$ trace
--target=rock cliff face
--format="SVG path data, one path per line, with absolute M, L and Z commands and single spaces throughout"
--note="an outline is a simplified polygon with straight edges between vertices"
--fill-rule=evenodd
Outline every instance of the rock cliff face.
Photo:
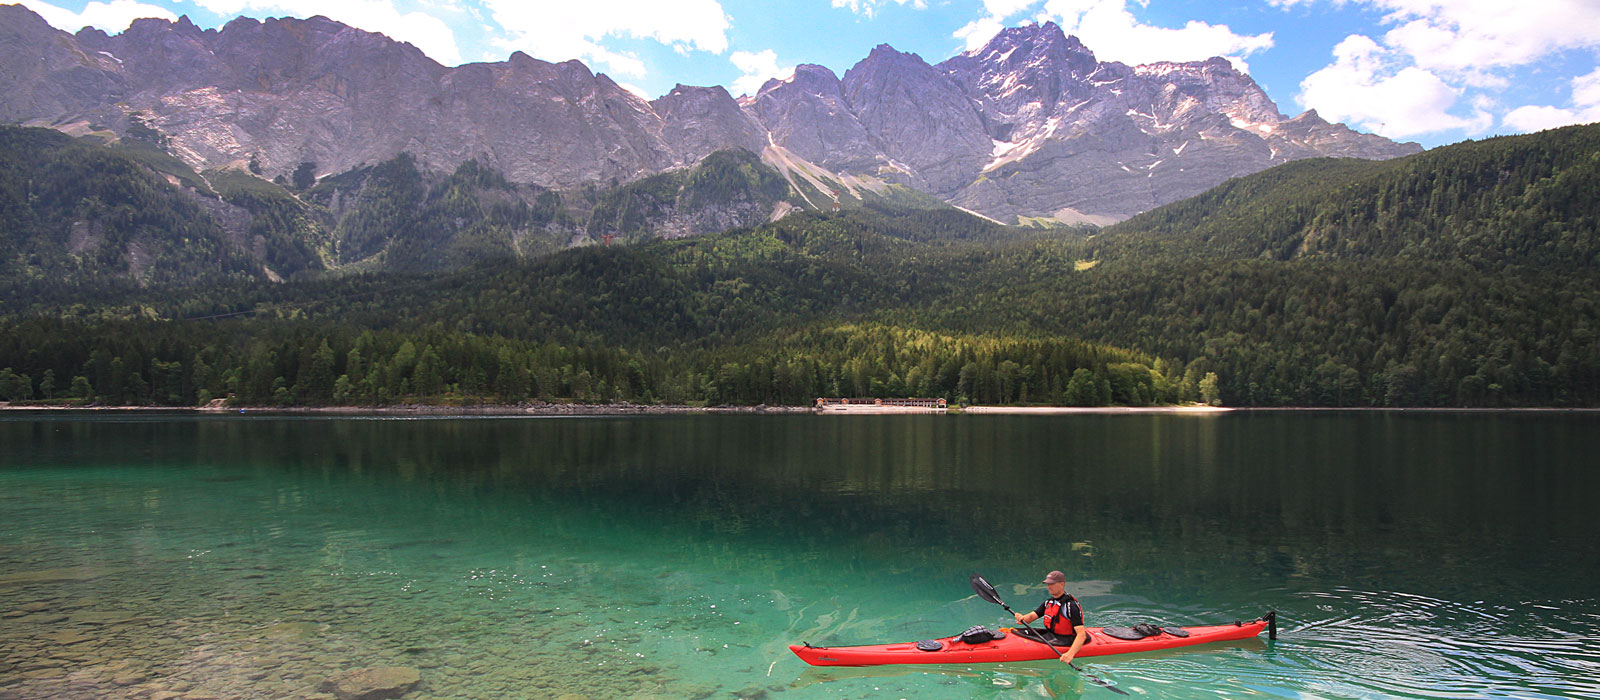
M 862 127 L 870 134 L 879 150 L 878 175 L 887 179 L 901 179 L 914 188 L 930 192 L 953 192 L 971 180 L 971 176 L 986 160 L 991 147 L 980 113 L 955 81 L 915 55 L 898 52 L 887 45 L 881 45 L 843 76 L 842 90 Z
M 113 37 L 89 28 L 74 36 L 50 29 L 24 8 L 0 7 L 0 20 L 9 28 L 0 73 L 18 76 L 30 93 L 26 99 L 4 98 L 0 116 L 11 120 L 56 125 L 85 121 L 120 130 L 133 112 L 170 137 L 170 150 L 190 164 L 201 168 L 254 159 L 268 176 L 291 173 L 302 161 L 315 162 L 318 175 L 342 172 L 410 151 L 426 167 L 447 172 L 474 157 L 519 181 L 561 187 L 619 179 L 626 180 L 684 164 L 662 138 L 663 123 L 650 104 L 576 61 L 552 65 L 517 52 L 506 62 L 443 68 L 412 46 L 319 17 L 311 19 L 234 20 L 220 30 L 202 31 L 187 21 L 139 20 L 126 32 Z M 26 44 L 28 52 L 8 50 Z
M 0 99 L 0 119 L 12 122 L 79 114 L 102 107 L 110 96 L 124 94 L 128 88 L 114 59 L 84 48 L 70 35 L 53 29 L 42 18 L 21 6 L 0 4 L 0 84 L 4 89 Z
M 733 147 L 743 148 L 753 153 L 760 153 L 767 145 L 766 131 L 756 119 L 742 110 L 724 88 L 684 86 L 680 84 L 667 94 L 651 102 L 651 106 L 662 121 L 662 139 L 670 146 L 677 161 L 684 163 L 697 163 L 713 152 Z
M 933 65 L 883 44 L 840 78 L 826 67 L 807 65 L 737 101 L 720 87 L 680 87 L 649 103 L 574 60 L 556 65 L 516 53 L 504 62 L 441 67 L 412 46 L 325 19 L 237 19 L 219 30 L 202 30 L 188 21 L 140 20 L 118 36 L 87 28 L 74 35 L 57 31 L 20 6 L 0 6 L 0 119 L 73 131 L 126 132 L 135 121 L 165 133 L 169 150 L 197 169 L 252 162 L 268 176 L 286 175 L 308 160 L 320 175 L 343 172 L 409 151 L 423 168 L 448 172 L 470 158 L 500 171 L 514 181 L 561 189 L 629 181 L 694 164 L 715 150 L 737 147 L 763 153 L 782 170 L 815 165 L 833 173 L 904 184 L 1001 220 L 1022 216 L 1109 222 L 1188 196 L 1232 178 L 1294 159 L 1326 155 L 1384 159 L 1421 151 L 1415 144 L 1400 144 L 1323 121 L 1313 112 L 1287 119 L 1252 80 L 1222 59 L 1137 66 L 1099 62 L 1087 47 L 1052 24 L 1005 29 L 984 47 Z
M 1197 194 L 1231 177 L 1252 173 L 1289 160 L 1324 155 L 1388 159 L 1422 150 L 1415 144 L 1400 144 L 1326 123 L 1312 113 L 1286 119 L 1255 82 L 1220 58 L 1190 63 L 1158 63 L 1133 67 L 1097 61 L 1087 47 L 1050 24 L 1005 29 L 984 47 L 946 60 L 937 67 L 962 87 L 980 115 L 993 150 L 967 183 L 954 190 L 935 188 L 931 192 L 957 204 L 992 215 L 1013 214 L 1106 222 Z
M 833 171 L 858 172 L 875 169 L 880 149 L 863 126 L 843 93 L 841 82 L 831 70 L 823 66 L 803 64 L 797 67 L 793 75 L 783 80 L 769 80 L 753 98 L 746 99 L 742 105 L 766 130 L 772 143 L 782 146 L 795 155 Z

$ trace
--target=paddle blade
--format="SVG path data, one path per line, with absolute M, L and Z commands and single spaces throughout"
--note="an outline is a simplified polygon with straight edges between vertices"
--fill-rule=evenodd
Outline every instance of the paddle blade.
M 1004 606 L 994 587 L 979 574 L 973 573 L 970 582 L 975 593 L 988 602 Z

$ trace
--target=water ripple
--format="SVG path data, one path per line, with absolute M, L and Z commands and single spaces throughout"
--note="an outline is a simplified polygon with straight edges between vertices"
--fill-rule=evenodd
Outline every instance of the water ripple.
M 1308 620 L 1286 631 L 1289 642 L 1281 648 L 1283 661 L 1320 675 L 1345 678 L 1357 695 L 1430 698 L 1489 697 L 1573 697 L 1600 698 L 1600 682 L 1594 671 L 1600 667 L 1600 626 L 1595 623 L 1595 600 L 1522 602 L 1516 605 L 1492 605 L 1479 601 L 1453 601 L 1402 592 L 1343 590 L 1303 594 L 1324 617 Z

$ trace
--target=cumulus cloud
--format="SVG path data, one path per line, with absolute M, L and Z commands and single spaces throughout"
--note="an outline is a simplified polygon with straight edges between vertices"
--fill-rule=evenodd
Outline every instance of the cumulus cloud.
M 954 32 L 953 36 L 964 41 L 968 51 L 980 48 L 984 45 L 1005 27 L 1007 19 L 1024 11 L 1037 4 L 1037 0 L 983 0 L 985 16 L 970 22 Z
M 1571 83 L 1572 89 L 1571 106 L 1564 107 L 1528 105 L 1513 110 L 1502 118 L 1502 124 L 1517 131 L 1530 132 L 1570 125 L 1600 122 L 1600 68 L 1590 73 L 1574 78 Z
M 729 56 L 731 61 L 743 74 L 731 83 L 733 95 L 754 95 L 767 80 L 774 78 L 786 78 L 794 73 L 795 66 L 779 66 L 775 51 L 769 49 L 758 52 L 736 51 Z
M 1409 63 L 1399 52 L 1386 48 L 1365 35 L 1351 35 L 1334 48 L 1335 62 L 1307 77 L 1301 84 L 1300 103 L 1316 110 L 1325 118 L 1352 124 L 1387 137 L 1400 138 L 1449 129 L 1464 129 L 1474 134 L 1492 127 L 1493 119 L 1482 100 L 1473 103 L 1471 117 L 1462 117 L 1451 113 L 1465 93 L 1431 72 Z
M 1525 65 L 1558 51 L 1600 45 L 1600 4 L 1592 0 L 1539 0 L 1535 2 L 1508 2 L 1504 0 L 1361 0 L 1365 3 L 1389 12 L 1383 21 L 1397 25 L 1384 36 L 1384 44 L 1407 54 L 1422 69 L 1459 75 L 1476 80 L 1485 69 Z
M 682 0 L 674 3 L 651 0 L 486 0 L 484 4 L 510 37 L 500 42 L 503 48 L 521 50 L 533 56 L 552 61 L 579 59 L 604 65 L 611 72 L 636 77 L 645 76 L 646 66 L 635 54 L 608 49 L 601 43 L 607 36 L 652 40 L 672 47 L 682 53 L 701 50 L 719 55 L 728 49 L 729 20 L 718 0 Z
M 320 15 L 363 30 L 380 33 L 399 41 L 410 43 L 434 60 L 445 65 L 459 65 L 462 60 L 454 32 L 443 20 L 423 12 L 403 12 L 397 9 L 391 0 L 350 0 L 334 3 L 323 0 L 196 0 L 197 5 L 225 17 L 246 13 L 258 15 L 285 15 L 305 18 Z
M 1044 4 L 1043 16 L 1057 21 L 1068 34 L 1074 34 L 1101 59 L 1136 64 L 1164 61 L 1197 61 L 1219 56 L 1228 58 L 1239 70 L 1247 72 L 1246 56 L 1271 48 L 1275 43 L 1271 32 L 1253 35 L 1235 33 L 1226 25 L 1215 25 L 1193 20 L 1176 29 L 1143 24 L 1128 10 L 1128 0 L 1050 0 Z
M 1215 25 L 1199 21 L 1190 21 L 1180 28 L 1168 28 L 1141 23 L 1129 8 L 1129 0 L 1047 0 L 1033 18 L 1042 21 L 1056 21 L 1067 34 L 1075 35 L 1101 59 L 1137 65 L 1159 61 L 1200 61 L 1216 56 L 1228 57 L 1240 71 L 1248 71 L 1246 56 L 1271 48 L 1274 44 L 1272 33 L 1253 35 L 1235 33 L 1226 25 Z M 982 47 L 1014 17 L 1037 6 L 1037 0 L 984 0 L 985 15 L 964 25 L 953 34 L 963 40 L 968 51 Z
M 1528 105 L 1512 110 L 1501 119 L 1502 124 L 1517 132 L 1529 133 L 1554 128 L 1593 121 L 1594 118 L 1583 119 L 1576 110 L 1549 106 L 1540 106 Z
M 1376 40 L 1363 35 L 1351 35 L 1335 49 L 1334 62 L 1308 77 L 1301 85 L 1300 103 L 1330 117 L 1345 116 L 1366 127 L 1380 126 L 1383 135 L 1402 136 L 1462 129 L 1472 134 L 1484 133 L 1495 124 L 1493 95 L 1511 86 L 1510 72 L 1564 51 L 1600 48 L 1600 4 L 1593 0 L 1539 0 L 1535 2 L 1507 2 L 1503 0 L 1334 0 L 1337 4 L 1355 3 L 1384 13 L 1380 22 L 1390 28 Z M 1526 105 L 1511 111 L 1499 120 L 1501 124 L 1522 131 L 1596 119 L 1593 104 L 1578 98 L 1587 88 L 1574 81 L 1574 100 L 1571 106 Z M 1268 0 L 1282 9 L 1314 4 L 1316 0 Z M 1373 101 L 1383 95 L 1398 101 L 1390 105 Z
M 899 5 L 910 5 L 916 9 L 926 9 L 925 0 L 831 0 L 832 8 L 847 8 L 852 12 L 870 19 L 876 16 L 878 7 L 891 3 Z
M 952 33 L 955 38 L 963 40 L 966 51 L 972 51 L 980 48 L 986 44 L 1006 26 L 1003 19 L 992 16 L 975 19 Z
M 641 87 L 630 83 L 617 81 L 617 85 L 622 88 L 646 101 L 650 101 L 652 97 L 646 90 Z
M 75 12 L 38 0 L 20 0 L 20 4 L 37 14 L 52 26 L 63 31 L 76 32 L 84 27 L 94 27 L 110 33 L 119 33 L 127 29 L 134 20 L 142 18 L 157 18 L 173 21 L 178 19 L 177 15 L 164 8 L 140 3 L 133 0 L 113 0 L 108 3 L 96 1 L 88 3 L 81 12 Z

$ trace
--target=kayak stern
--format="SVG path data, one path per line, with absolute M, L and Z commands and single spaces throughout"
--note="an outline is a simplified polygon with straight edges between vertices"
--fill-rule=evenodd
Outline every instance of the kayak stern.
M 808 643 L 788 646 L 805 663 L 816 666 L 870 666 L 894 664 L 946 664 L 1011 662 L 1056 659 L 1061 653 L 1048 645 L 1009 631 L 1003 637 L 985 642 L 971 643 L 961 642 L 959 635 L 922 642 L 906 642 L 890 644 L 834 647 L 813 646 Z M 1266 629 L 1270 639 L 1276 639 L 1276 617 L 1274 612 L 1270 612 L 1251 622 L 1236 621 L 1230 624 L 1176 628 L 1185 634 L 1168 631 L 1134 640 L 1121 639 L 1104 633 L 1104 628 L 1087 628 L 1090 640 L 1080 648 L 1076 658 L 1154 651 L 1253 638 Z

